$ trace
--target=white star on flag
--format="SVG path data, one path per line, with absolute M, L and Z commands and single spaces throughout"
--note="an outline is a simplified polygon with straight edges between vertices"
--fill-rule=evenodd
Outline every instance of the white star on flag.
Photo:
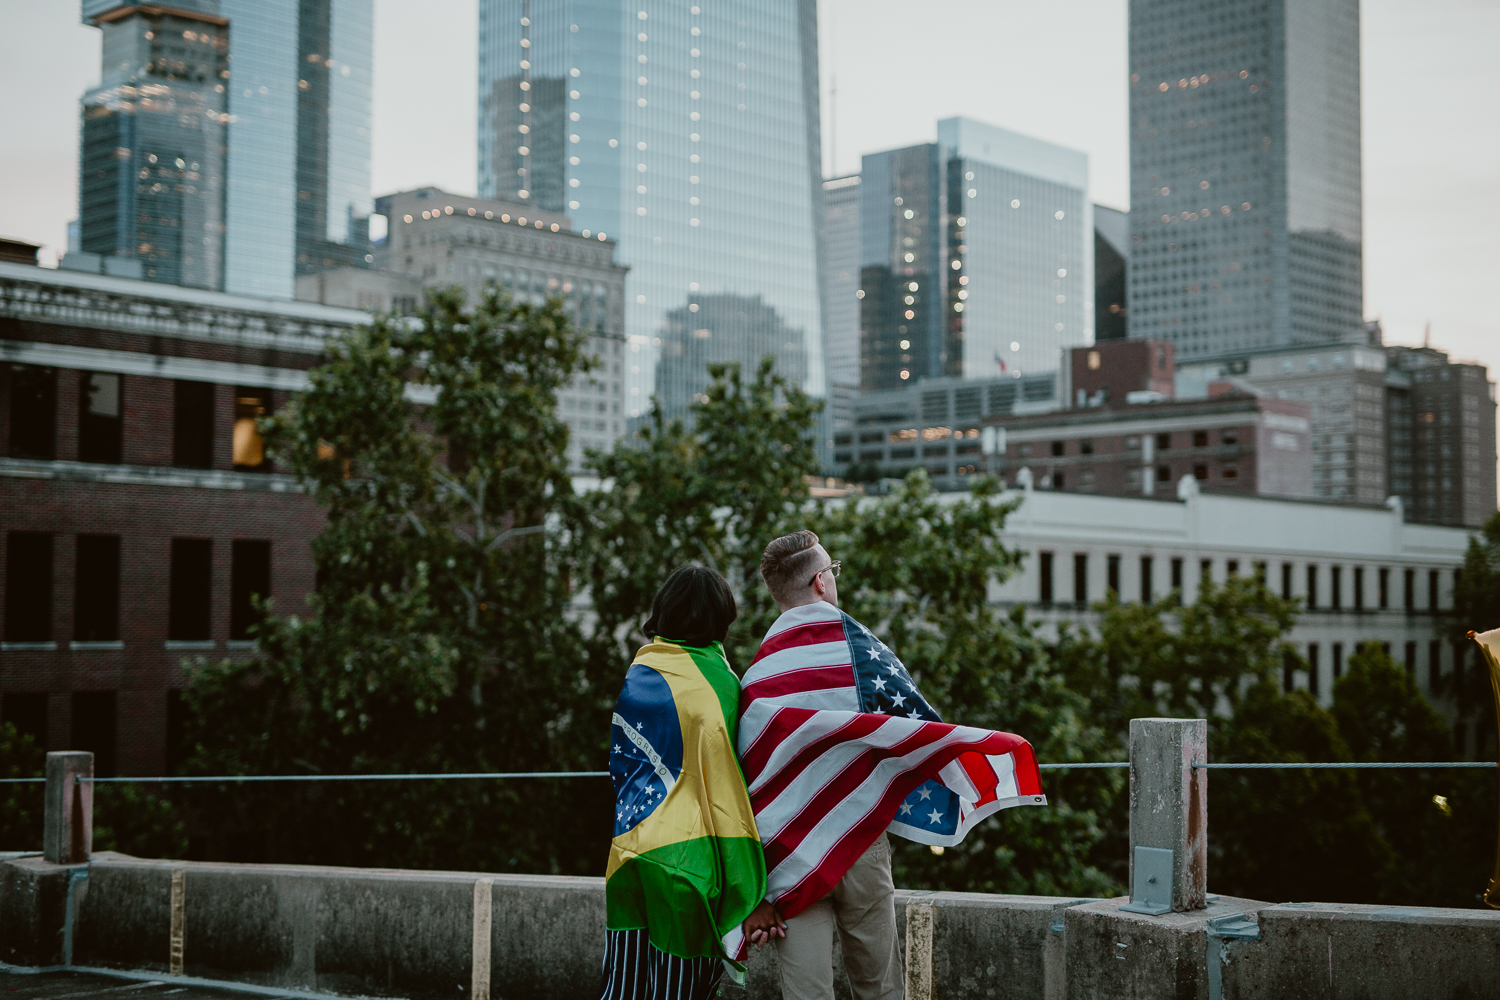
M 884 690 L 885 682 L 883 679 L 877 677 L 873 679 L 873 685 L 878 690 Z
M 898 693 L 892 696 L 893 705 L 896 707 L 902 707 L 904 704 L 905 696 Z
M 913 807 L 911 803 L 903 802 L 900 806 L 900 815 L 907 815 L 911 813 Z
M 910 712 L 909 712 L 907 717 L 913 719 L 920 719 L 921 717 L 919 712 L 915 708 Z
M 935 824 L 941 821 L 943 817 L 942 813 L 934 809 L 930 814 L 930 822 Z
M 922 787 L 918 789 L 919 796 L 924 800 L 930 799 L 931 794 L 931 789 L 926 787 Z

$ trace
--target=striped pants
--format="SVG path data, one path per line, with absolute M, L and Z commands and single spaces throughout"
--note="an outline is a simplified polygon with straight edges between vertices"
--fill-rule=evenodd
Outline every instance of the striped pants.
M 647 929 L 618 931 L 607 931 L 606 950 L 603 965 L 603 983 L 600 1000 L 706 1000 L 714 994 L 725 967 L 717 957 L 686 959 L 663 952 L 650 943 Z

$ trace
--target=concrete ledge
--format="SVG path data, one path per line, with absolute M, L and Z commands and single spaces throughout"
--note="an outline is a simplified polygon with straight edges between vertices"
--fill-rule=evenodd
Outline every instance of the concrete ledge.
M 0 865 L 0 962 L 15 966 L 47 967 L 61 964 L 69 870 L 67 866 L 51 864 L 36 856 L 9 859 Z
M 297 866 L 213 864 L 147 860 L 100 852 L 84 872 L 31 857 L 0 859 L 0 963 L 36 968 L 63 964 L 71 870 L 73 967 L 111 970 L 131 977 L 170 978 L 297 994 L 467 1000 L 487 979 L 492 1000 L 588 997 L 598 989 L 604 939 L 603 879 Z M 1500 979 L 1500 912 L 1321 904 L 1281 904 L 1220 897 L 1204 910 L 1155 916 L 1122 912 L 1120 900 L 898 891 L 896 903 L 911 997 L 964 1000 L 1002 996 L 1035 1000 L 1142 998 L 1385 998 L 1489 996 Z M 752 951 L 747 984 L 722 990 L 733 1000 L 774 1000 L 781 995 L 774 949 Z M 477 907 L 489 906 L 488 955 L 473 941 Z M 1209 922 L 1243 914 L 1237 928 Z

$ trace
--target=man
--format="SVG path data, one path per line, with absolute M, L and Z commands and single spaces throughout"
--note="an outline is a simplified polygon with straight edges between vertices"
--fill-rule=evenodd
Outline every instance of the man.
M 770 542 L 761 560 L 761 575 L 781 611 L 741 682 L 739 752 L 765 851 L 769 898 L 787 922 L 785 938 L 776 942 L 784 1000 L 822 1000 L 833 996 L 832 940 L 836 928 L 855 1000 L 898 1000 L 904 995 L 887 830 L 924 844 L 956 845 L 976 822 L 1004 807 L 1045 803 L 1032 747 L 1018 736 L 945 724 L 927 704 L 897 656 L 837 605 L 840 562 L 832 559 L 812 531 L 799 531 Z

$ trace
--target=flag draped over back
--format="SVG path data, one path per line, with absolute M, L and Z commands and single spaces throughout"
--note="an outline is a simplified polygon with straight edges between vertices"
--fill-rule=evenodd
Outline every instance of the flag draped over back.
M 1031 744 L 1015 735 L 943 723 L 919 692 L 899 659 L 865 627 L 829 603 L 821 602 L 788 610 L 773 624 L 741 683 L 740 755 L 769 872 L 767 895 L 785 917 L 793 917 L 825 894 L 885 829 L 920 843 L 945 846 L 959 843 L 974 824 L 1002 808 L 1046 802 Z
M 651 943 L 660 950 L 684 958 L 711 957 L 738 959 L 744 954 L 741 923 L 765 897 L 765 867 L 758 833 L 735 751 L 739 688 L 719 643 L 695 648 L 659 639 L 640 649 L 629 670 L 613 716 L 610 770 L 616 794 L 616 821 L 606 875 L 607 927 L 612 930 L 647 929 Z

